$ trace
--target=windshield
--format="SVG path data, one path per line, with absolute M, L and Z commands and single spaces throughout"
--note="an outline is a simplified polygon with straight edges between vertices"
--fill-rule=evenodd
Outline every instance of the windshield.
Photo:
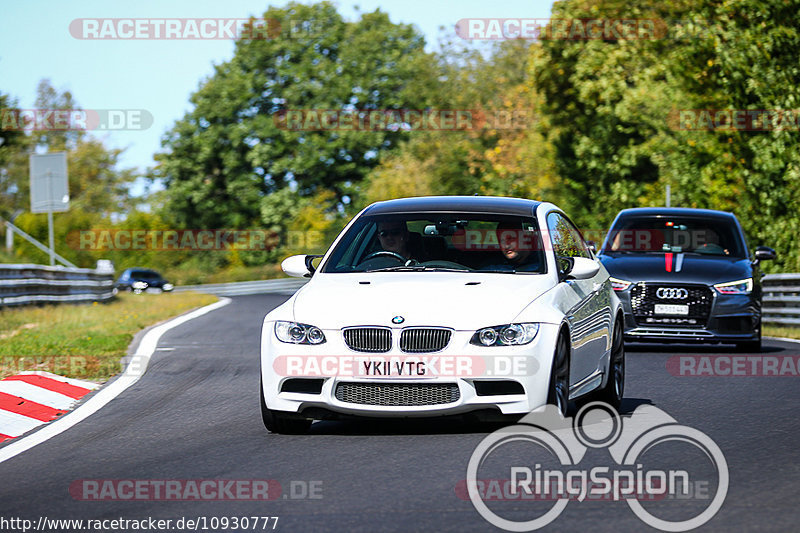
M 130 275 L 133 279 L 152 281 L 156 281 L 162 279 L 158 273 L 151 271 L 132 271 Z
M 545 273 L 545 262 L 540 232 L 534 218 L 480 213 L 415 213 L 406 215 L 365 216 L 356 221 L 337 244 L 322 271 L 328 273 L 387 271 L 403 272 L 412 271 L 446 271 L 520 273 Z
M 722 218 L 678 217 L 626 217 L 617 222 L 606 239 L 603 250 L 604 253 L 696 253 L 710 256 L 733 257 L 745 257 L 745 250 L 738 228 L 731 220 Z

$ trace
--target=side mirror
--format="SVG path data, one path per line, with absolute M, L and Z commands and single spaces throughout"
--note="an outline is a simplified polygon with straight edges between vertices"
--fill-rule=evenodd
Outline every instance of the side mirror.
M 600 266 L 596 261 L 586 258 L 580 257 L 572 258 L 573 262 L 573 266 L 570 272 L 567 273 L 568 277 L 579 280 L 592 278 L 599 272 Z
M 295 255 L 287 258 L 282 261 L 281 266 L 282 270 L 288 275 L 292 277 L 311 277 L 313 272 L 308 268 L 306 258 L 309 256 L 303 255 Z
M 314 260 L 324 257 L 323 255 L 310 254 L 305 256 L 305 265 L 308 270 L 312 276 L 316 271 L 316 267 L 313 263 Z
M 564 281 L 572 271 L 574 266 L 574 258 L 570 257 L 560 256 L 556 256 L 556 262 L 558 273 L 559 281 Z
M 758 246 L 755 251 L 755 260 L 759 261 L 766 260 L 772 260 L 776 258 L 776 253 L 774 249 L 764 246 Z

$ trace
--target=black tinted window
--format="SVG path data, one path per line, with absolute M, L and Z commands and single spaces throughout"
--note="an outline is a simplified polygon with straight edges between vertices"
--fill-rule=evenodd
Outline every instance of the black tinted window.
M 688 252 L 714 256 L 723 256 L 742 257 L 746 255 L 741 237 L 737 227 L 731 220 L 722 218 L 678 217 L 627 217 L 618 221 L 609 234 L 603 248 L 603 252 Z

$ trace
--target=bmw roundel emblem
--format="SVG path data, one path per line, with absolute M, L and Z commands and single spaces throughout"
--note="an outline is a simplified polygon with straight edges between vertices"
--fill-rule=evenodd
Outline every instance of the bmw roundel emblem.
M 392 318 L 392 323 L 396 324 L 400 324 L 404 322 L 404 317 L 400 316 L 396 316 Z

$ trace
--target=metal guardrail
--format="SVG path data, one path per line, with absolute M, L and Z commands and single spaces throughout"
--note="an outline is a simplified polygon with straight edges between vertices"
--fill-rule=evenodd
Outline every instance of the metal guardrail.
M 211 284 L 180 286 L 174 288 L 174 292 L 194 291 L 201 292 L 223 296 L 232 296 L 258 294 L 292 294 L 308 282 L 308 279 L 298 278 L 293 278 L 289 279 L 281 279 L 254 281 L 238 282 L 218 284 Z
M 78 302 L 89 301 L 104 301 L 113 298 L 114 271 L 95 269 L 54 267 L 31 264 L 0 264 L 0 307 L 37 303 Z
M 800 273 L 788 273 L 786 274 L 773 274 L 765 276 L 762 280 L 763 295 L 762 300 L 762 319 L 764 323 L 799 326 L 800 322 Z

